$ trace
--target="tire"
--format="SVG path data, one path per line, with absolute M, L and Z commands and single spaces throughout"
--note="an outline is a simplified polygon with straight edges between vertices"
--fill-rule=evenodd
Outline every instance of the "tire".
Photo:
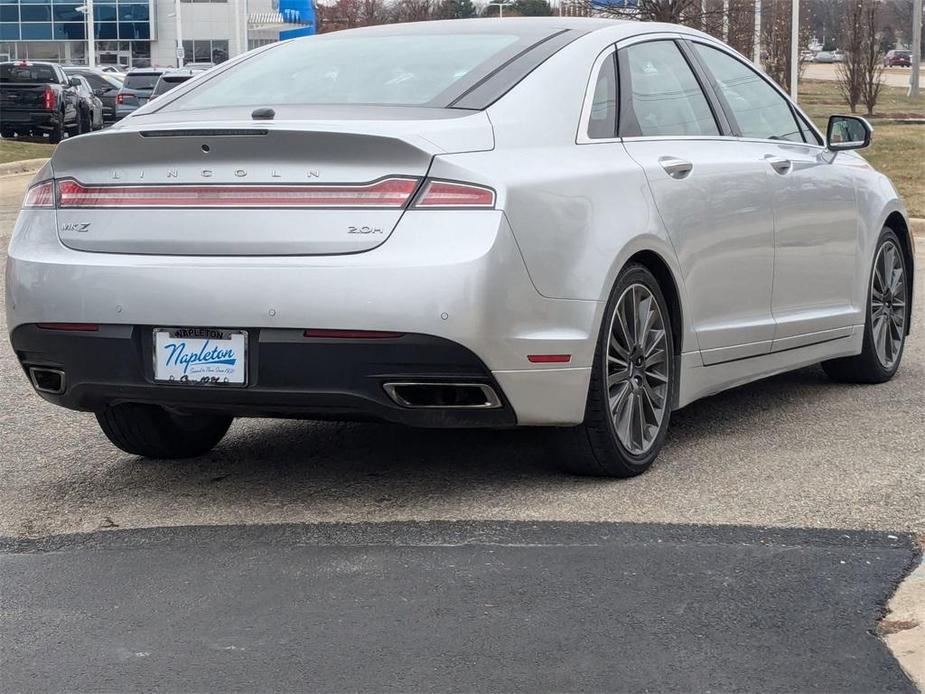
M 91 113 L 88 111 L 79 113 L 78 118 L 77 133 L 78 135 L 92 132 L 92 118 Z
M 64 128 L 63 121 L 59 121 L 49 133 L 48 137 L 51 144 L 59 144 L 64 137 Z
M 7 139 L 15 138 L 15 131 L 6 129 L 2 129 L 4 130 L 0 130 L 0 137 Z
M 674 343 L 670 314 L 658 281 L 646 267 L 631 263 L 620 273 L 607 303 L 595 353 L 584 421 L 580 426 L 557 431 L 559 464 L 573 474 L 624 478 L 636 476 L 646 471 L 657 457 L 666 437 L 677 382 Z M 649 315 L 650 330 L 643 337 L 644 350 L 638 344 L 630 344 L 637 331 L 621 330 L 620 316 L 626 316 L 634 304 L 642 315 Z M 637 412 L 641 415 L 654 415 L 656 421 L 645 423 L 636 416 Z M 611 398 L 616 402 L 615 416 L 611 415 Z M 646 307 L 656 315 L 646 314 Z
M 176 415 L 156 405 L 138 404 L 120 404 L 96 413 L 97 420 L 103 432 L 114 445 L 128 453 L 149 458 L 174 459 L 195 457 L 209 452 L 223 438 L 231 423 L 233 417 L 220 415 Z
M 827 375 L 836 382 L 860 383 L 882 383 L 891 379 L 899 368 L 902 356 L 910 318 L 909 311 L 909 284 L 903 247 L 896 234 L 886 226 L 879 237 L 868 282 L 867 304 L 862 351 L 859 355 L 825 361 L 822 366 Z M 881 284 L 887 262 L 894 269 L 890 274 L 893 283 L 885 287 Z M 885 329 L 885 333 L 880 330 L 881 325 Z

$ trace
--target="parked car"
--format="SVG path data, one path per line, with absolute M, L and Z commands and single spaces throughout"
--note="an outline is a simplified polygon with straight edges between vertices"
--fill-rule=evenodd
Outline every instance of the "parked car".
M 86 78 L 95 95 L 101 100 L 103 109 L 103 121 L 113 123 L 116 119 L 115 109 L 117 96 L 123 85 L 123 81 L 118 78 L 117 73 L 105 73 L 87 67 L 77 66 L 64 66 L 64 72 L 69 75 L 78 75 Z
M 204 69 L 186 67 L 169 70 L 163 73 L 158 80 L 149 98 L 153 99 L 166 93 L 177 86 L 189 80 L 202 73 Z
M 911 67 L 912 59 L 912 52 L 908 50 L 891 50 L 886 53 L 883 63 L 885 67 Z
M 807 63 L 815 62 L 816 51 L 808 50 L 803 50 L 800 55 L 800 61 Z
M 827 51 L 823 50 L 816 53 L 813 62 L 818 63 L 833 63 L 838 62 L 836 52 L 832 51 Z
M 80 126 L 79 133 L 85 133 L 103 129 L 103 104 L 99 97 L 95 95 L 87 79 L 79 74 L 71 77 L 72 80 L 77 80 L 76 88 L 80 99 L 79 108 Z
M 51 143 L 59 143 L 66 133 L 78 134 L 80 127 L 76 82 L 71 82 L 60 67 L 55 63 L 23 61 L 0 62 L 0 133 L 4 137 L 39 135 L 47 134 Z
M 120 77 L 124 77 L 126 70 L 124 66 L 116 64 L 102 64 L 104 65 L 99 65 L 97 69 L 102 72 L 108 74 L 112 74 Z
M 910 323 L 915 254 L 906 211 L 892 184 L 853 151 L 868 146 L 872 129 L 861 117 L 832 115 L 825 136 L 787 94 L 742 56 L 707 34 L 680 25 L 536 17 L 382 25 L 271 44 L 162 104 L 150 103 L 117 128 L 62 144 L 28 190 L 9 248 L 6 307 L 12 348 L 38 394 L 53 404 L 94 413 L 105 435 L 124 452 L 156 458 L 190 457 L 207 452 L 221 440 L 235 416 L 384 420 L 428 427 L 552 426 L 559 462 L 580 473 L 626 477 L 646 471 L 664 443 L 672 411 L 727 388 L 817 362 L 836 381 L 881 383 L 897 373 Z
M 122 87 L 116 97 L 116 119 L 118 120 L 130 114 L 147 102 L 160 76 L 164 73 L 164 69 L 154 68 L 138 68 L 128 72 Z

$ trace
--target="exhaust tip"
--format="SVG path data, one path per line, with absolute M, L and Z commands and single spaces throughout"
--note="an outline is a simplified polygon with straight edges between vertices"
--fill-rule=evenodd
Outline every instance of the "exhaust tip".
M 384 384 L 384 390 L 394 402 L 404 407 L 417 408 L 489 409 L 501 407 L 501 401 L 494 389 L 490 385 L 477 383 L 402 382 Z
M 63 370 L 44 367 L 39 367 L 29 366 L 28 373 L 31 381 L 35 389 L 40 392 L 52 394 L 62 394 L 65 390 L 65 373 Z

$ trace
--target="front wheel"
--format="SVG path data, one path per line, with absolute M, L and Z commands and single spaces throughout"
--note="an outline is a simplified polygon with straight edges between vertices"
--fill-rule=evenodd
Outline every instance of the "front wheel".
M 560 461 L 566 469 L 576 474 L 621 477 L 631 477 L 646 471 L 654 461 L 663 444 L 668 429 L 676 379 L 675 358 L 670 315 L 658 281 L 646 267 L 632 263 L 622 271 L 615 284 L 605 310 L 604 319 L 595 354 L 584 422 L 577 427 L 561 431 L 563 445 L 560 450 Z
M 882 383 L 891 379 L 898 369 L 902 357 L 909 318 L 909 286 L 906 273 L 905 259 L 900 241 L 892 229 L 884 228 L 879 239 L 868 287 L 868 298 L 862 352 L 856 356 L 836 359 L 823 362 L 822 366 L 827 375 L 835 381 L 861 383 Z
M 112 406 L 96 414 L 99 425 L 106 436 L 115 446 L 128 453 L 150 458 L 171 459 L 195 457 L 209 452 L 223 438 L 231 423 L 232 417 L 222 415 L 179 415 L 155 405 L 129 403 Z

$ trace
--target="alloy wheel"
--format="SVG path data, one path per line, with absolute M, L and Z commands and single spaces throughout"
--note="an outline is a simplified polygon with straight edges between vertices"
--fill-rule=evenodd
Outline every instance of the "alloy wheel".
M 891 369 L 896 362 L 901 351 L 905 333 L 906 309 L 906 288 L 903 263 L 900 251 L 893 241 L 888 240 L 880 248 L 875 260 L 870 292 L 871 300 L 870 310 L 872 335 L 875 349 L 878 359 L 884 368 Z
M 625 289 L 616 303 L 610 322 L 605 368 L 610 415 L 618 438 L 627 451 L 636 455 L 644 454 L 652 447 L 658 435 L 668 405 L 669 391 L 669 371 L 668 338 L 663 315 L 655 296 L 644 284 L 635 283 Z

